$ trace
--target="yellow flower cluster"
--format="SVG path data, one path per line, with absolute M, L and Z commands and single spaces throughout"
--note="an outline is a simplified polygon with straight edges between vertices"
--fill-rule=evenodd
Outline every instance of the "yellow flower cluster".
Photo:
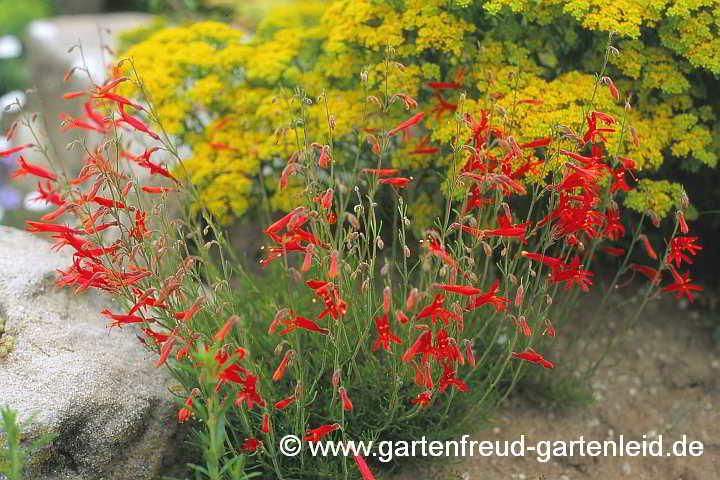
M 597 0 L 485 0 L 480 1 L 408 0 L 401 2 L 373 0 L 330 0 L 282 4 L 269 13 L 248 41 L 240 31 L 222 24 L 209 22 L 163 29 L 128 50 L 165 128 L 191 146 L 193 154 L 184 164 L 210 210 L 225 222 L 241 215 L 268 193 L 270 208 L 289 208 L 299 186 L 280 193 L 276 176 L 297 146 L 290 123 L 293 113 L 301 112 L 314 141 L 324 143 L 353 142 L 375 129 L 385 131 L 414 113 L 393 106 L 390 118 L 378 115 L 378 107 L 367 98 L 402 93 L 417 99 L 429 139 L 422 146 L 418 137 L 394 140 L 397 147 L 390 156 L 391 166 L 406 170 L 449 169 L 453 158 L 448 145 L 459 133 L 458 119 L 492 109 L 492 122 L 521 143 L 567 131 L 583 136 L 588 106 L 627 121 L 621 144 L 609 147 L 634 159 L 640 169 L 660 166 L 665 152 L 714 166 L 720 144 L 720 129 L 713 134 L 708 126 L 714 118 L 711 108 L 696 109 L 690 80 L 694 65 L 720 72 L 717 55 L 712 55 L 719 0 L 651 0 L 642 3 L 620 0 L 611 4 Z M 635 91 L 629 112 L 602 87 L 593 92 L 594 76 L 559 68 L 563 45 L 579 42 L 572 21 L 591 31 L 614 31 L 625 37 L 616 43 L 622 55 L 610 57 L 611 66 L 626 79 L 615 81 L 622 92 Z M 473 16 L 499 13 L 508 10 L 519 13 L 532 22 L 525 27 L 510 21 L 477 33 Z M 583 71 L 597 70 L 605 51 L 597 46 L 582 57 Z M 561 165 L 562 161 L 527 171 L 527 181 L 542 181 L 542 174 Z M 656 29 L 663 45 L 648 46 L 640 33 L 649 28 Z M 560 38 L 537 26 L 557 21 L 567 27 Z M 464 88 L 434 91 L 426 84 L 433 82 L 459 82 Z M 291 93 L 300 86 L 311 101 L 301 107 Z M 342 162 L 351 156 L 347 149 L 336 148 L 333 161 Z M 657 196 L 646 184 L 636 195 Z M 420 147 L 441 149 L 431 154 L 414 152 Z M 367 85 L 360 84 L 360 71 L 367 72 Z M 518 100 L 541 100 L 543 104 L 523 103 Z M 123 93 L 138 96 L 137 88 Z M 462 166 L 456 155 L 454 168 Z
M 684 190 L 681 185 L 664 180 L 656 181 L 645 179 L 641 179 L 638 183 L 635 189 L 629 192 L 625 201 L 627 207 L 642 213 L 656 213 L 660 218 L 664 217 L 670 212 L 672 208 L 681 205 Z

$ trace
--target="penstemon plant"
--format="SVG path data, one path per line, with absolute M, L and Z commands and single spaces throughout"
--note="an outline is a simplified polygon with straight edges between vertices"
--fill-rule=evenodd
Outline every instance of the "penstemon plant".
M 302 88 L 280 92 L 274 101 L 285 102 L 288 119 L 274 133 L 289 136 L 293 145 L 278 184 L 302 185 L 295 207 L 262 230 L 269 240 L 260 262 L 268 271 L 263 275 L 249 274 L 208 212 L 190 209 L 199 199 L 172 138 L 164 130 L 139 73 L 132 78 L 117 76 L 66 98 L 86 98 L 84 119 L 65 118 L 65 128 L 90 129 L 103 135 L 97 145 L 76 144 L 87 152 L 87 163 L 76 176 L 30 164 L 21 157 L 15 175 L 39 176 L 38 197 L 58 208 L 37 222 L 29 222 L 32 231 L 51 233 L 58 248 L 72 247 L 74 264 L 60 274 L 58 284 L 79 290 L 102 289 L 125 303 L 125 311 L 103 311 L 113 327 L 138 329 L 140 341 L 159 355 L 155 365 L 168 367 L 184 389 L 177 420 L 193 422 L 204 462 L 190 466 L 199 477 L 215 479 L 260 475 L 282 478 L 374 478 L 362 455 L 315 458 L 306 447 L 295 456 L 282 456 L 278 442 L 287 435 L 300 436 L 302 441 L 414 440 L 424 436 L 440 441 L 461 434 L 489 416 L 530 369 L 562 371 L 562 359 L 552 358 L 551 341 L 566 323 L 581 292 L 588 292 L 596 281 L 590 265 L 597 255 L 624 257 L 603 298 L 603 308 L 617 285 L 633 272 L 649 278 L 635 317 L 660 290 L 691 298 L 697 287 L 676 270 L 700 249 L 689 233 L 680 209 L 665 253 L 659 257 L 639 229 L 651 212 L 644 215 L 628 243 L 621 243 L 626 231 L 615 197 L 629 190 L 635 163 L 622 151 L 627 122 L 591 108 L 602 85 L 618 101 L 621 95 L 610 79 L 599 74 L 584 116 L 575 128 L 559 125 L 547 137 L 519 142 L 513 136 L 513 110 L 505 111 L 486 96 L 487 108 L 469 110 L 464 93 L 454 110 L 454 135 L 444 211 L 419 242 L 413 242 L 405 192 L 421 173 L 388 168 L 388 157 L 400 138 L 421 130 L 425 112 L 412 112 L 418 105 L 408 94 L 391 91 L 387 80 L 382 91 L 369 91 L 366 72 L 361 72 L 359 85 L 367 99 L 362 118 L 381 118 L 383 129 L 368 131 L 358 124 L 354 138 L 334 138 L 334 118 L 325 96 L 311 97 Z M 314 104 L 325 105 L 327 130 L 319 133 L 308 129 L 307 107 Z M 145 98 L 137 102 L 113 93 L 124 82 L 134 82 Z M 641 242 L 658 268 L 633 263 L 631 256 Z M 166 183 L 145 185 L 131 172 L 139 170 Z M 384 62 L 386 80 L 391 69 L 400 67 L 389 48 Z M 390 112 L 405 108 L 408 119 L 395 126 Z M 32 115 L 21 122 L 39 142 Z M 542 99 L 514 99 L 513 104 L 542 104 Z M 153 160 L 164 151 L 173 168 Z M 48 150 L 26 144 L 15 151 L 36 147 L 53 164 Z M 665 270 L 673 276 L 673 283 L 660 287 Z M 71 224 L 56 223 L 66 213 L 74 217 Z M 588 373 L 598 368 L 599 359 L 589 363 Z

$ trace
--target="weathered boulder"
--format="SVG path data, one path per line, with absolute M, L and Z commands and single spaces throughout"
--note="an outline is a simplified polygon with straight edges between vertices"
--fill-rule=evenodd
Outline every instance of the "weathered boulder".
M 6 227 L 0 227 L 0 315 L 6 319 L 5 334 L 14 336 L 13 349 L 5 358 L 0 359 L 0 404 L 8 404 L 17 411 L 21 420 L 36 412 L 36 420 L 25 434 L 29 436 L 54 431 L 59 435 L 47 449 L 33 456 L 28 466 L 28 477 L 34 479 L 154 479 L 165 464 L 173 461 L 178 432 L 173 399 L 168 388 L 173 382 L 166 370 L 153 368 L 152 364 L 155 354 L 145 349 L 129 328 L 110 330 L 99 312 L 110 304 L 107 298 L 95 293 L 76 294 L 68 290 L 59 290 L 54 286 L 55 270 L 69 266 L 71 259 L 69 254 L 52 252 L 48 242 L 31 234 Z

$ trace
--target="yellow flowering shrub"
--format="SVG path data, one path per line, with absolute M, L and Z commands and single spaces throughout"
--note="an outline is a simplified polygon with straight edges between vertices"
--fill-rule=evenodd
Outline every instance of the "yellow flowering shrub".
M 287 206 L 290 193 L 277 190 L 277 176 L 297 146 L 288 126 L 289 110 L 302 108 L 305 126 L 324 137 L 338 163 L 355 157 L 348 147 L 365 140 L 369 132 L 393 128 L 369 96 L 406 94 L 418 101 L 417 111 L 425 111 L 422 136 L 395 137 L 396 147 L 389 161 L 393 167 L 413 172 L 422 170 L 427 180 L 417 198 L 426 205 L 437 191 L 437 180 L 462 164 L 448 146 L 458 133 L 458 117 L 491 111 L 493 124 L 520 143 L 564 132 L 582 136 L 589 108 L 625 119 L 629 128 L 615 152 L 633 159 L 639 169 L 658 168 L 671 157 L 696 167 L 701 164 L 715 166 L 720 148 L 720 129 L 715 126 L 718 109 L 707 102 L 697 69 L 719 73 L 717 24 L 720 0 L 663 0 L 602 2 L 598 0 L 407 0 L 403 2 L 368 0 L 334 0 L 326 2 L 291 2 L 278 5 L 259 24 L 250 38 L 226 25 L 209 22 L 163 29 L 126 51 L 141 75 L 165 128 L 192 146 L 192 156 L 185 165 L 211 211 L 224 222 L 241 215 L 267 196 L 270 209 Z M 618 55 L 609 55 L 606 72 L 622 92 L 632 92 L 627 112 L 624 99 L 614 100 L 591 73 L 603 69 L 608 32 L 615 32 Z M 540 182 L 546 173 L 563 165 L 558 158 L 553 165 L 528 167 L 524 180 Z M 314 100 L 308 105 L 291 104 L 293 89 L 300 87 Z M 635 196 L 658 196 L 646 180 Z M 462 88 L 430 88 L 429 82 L 455 83 Z M 366 71 L 367 83 L 361 87 L 359 72 Z M 139 91 L 128 89 L 125 94 L 138 96 Z M 408 118 L 394 113 L 394 122 Z M 502 154 L 499 145 L 489 154 Z M 662 210 L 663 201 L 652 203 Z

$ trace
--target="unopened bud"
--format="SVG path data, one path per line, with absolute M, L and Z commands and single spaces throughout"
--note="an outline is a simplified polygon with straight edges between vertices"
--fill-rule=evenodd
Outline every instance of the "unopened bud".
M 381 237 L 379 235 L 376 240 L 377 246 L 381 251 L 384 247 L 384 243 Z
M 409 258 L 411 256 L 411 252 L 408 246 L 406 245 L 404 245 L 403 248 L 403 250 L 405 258 Z

